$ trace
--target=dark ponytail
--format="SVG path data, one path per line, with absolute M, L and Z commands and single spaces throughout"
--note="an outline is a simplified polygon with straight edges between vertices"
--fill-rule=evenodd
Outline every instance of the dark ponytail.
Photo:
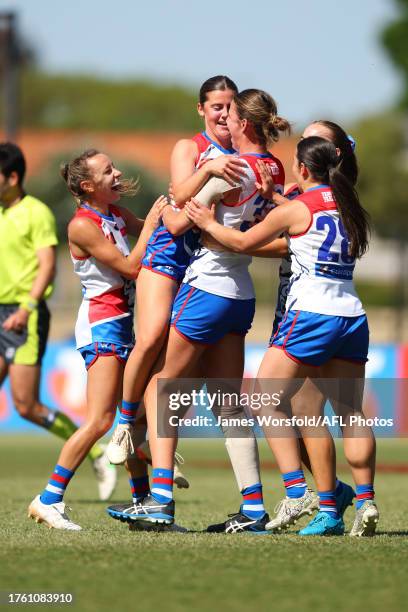
M 353 142 L 344 130 L 337 124 L 331 121 L 325 120 L 317 120 L 312 123 L 320 125 L 329 131 L 331 136 L 330 140 L 338 150 L 339 168 L 354 186 L 357 183 L 358 173 L 358 166 L 353 146 Z
M 343 170 L 337 153 L 335 144 L 325 139 L 318 137 L 310 137 L 299 141 L 297 148 L 297 154 L 298 162 L 305 165 L 313 179 L 320 183 L 329 185 L 332 189 L 334 198 L 338 208 L 340 216 L 349 240 L 349 254 L 355 258 L 359 258 L 367 251 L 370 231 L 369 216 L 367 212 L 362 206 L 353 184 Z

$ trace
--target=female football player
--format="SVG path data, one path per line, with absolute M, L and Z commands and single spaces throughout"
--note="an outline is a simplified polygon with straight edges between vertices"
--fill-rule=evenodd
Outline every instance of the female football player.
M 147 248 L 137 285 L 137 341 L 126 367 L 124 379 L 124 401 L 122 407 L 123 416 L 116 429 L 108 449 L 108 456 L 113 463 L 122 463 L 141 440 L 134 441 L 136 432 L 132 423 L 136 413 L 140 415 L 138 407 L 152 369 L 167 335 L 173 301 L 194 250 L 198 245 L 198 236 L 180 209 L 173 206 L 165 209 L 163 215 L 163 224 L 153 233 Z M 175 146 L 171 160 L 171 177 L 174 199 L 181 206 L 204 185 L 210 176 L 222 177 L 231 185 L 239 181 L 246 163 L 235 157 L 227 124 L 228 111 L 233 97 L 237 90 L 236 85 L 227 76 L 216 76 L 205 81 L 200 89 L 198 111 L 204 120 L 205 131 L 191 138 L 179 141 Z M 217 347 L 209 349 L 195 374 L 199 376 L 234 378 L 241 378 L 243 368 L 243 340 L 229 334 Z M 225 431 L 226 445 L 240 490 L 245 492 L 260 481 L 258 452 L 256 440 L 252 431 L 245 431 L 246 438 L 230 438 Z M 113 518 L 132 521 L 134 517 L 134 505 L 122 504 L 109 507 L 108 512 Z M 174 481 L 179 487 L 189 485 L 178 470 L 176 454 Z M 263 188 L 267 189 L 271 176 L 267 173 L 263 181 Z M 238 355 L 234 362 L 224 356 L 231 353 Z M 215 527 L 220 530 L 224 528 L 223 522 Z
M 137 218 L 133 213 L 117 204 L 122 195 L 129 195 L 135 192 L 135 182 L 123 179 L 107 155 L 95 150 L 88 150 L 62 168 L 61 174 L 78 203 L 76 212 L 68 227 L 68 239 L 75 272 L 79 275 L 83 291 L 83 300 L 80 307 L 75 329 L 77 347 L 83 358 L 88 372 L 87 385 L 87 413 L 85 422 L 66 442 L 58 458 L 58 462 L 44 491 L 33 500 L 29 507 L 29 516 L 54 528 L 70 530 L 81 530 L 80 526 L 72 522 L 66 514 L 63 498 L 67 486 L 92 445 L 110 429 L 115 417 L 117 403 L 121 395 L 124 366 L 133 345 L 133 319 L 134 283 L 147 242 L 152 232 L 158 224 L 162 208 L 167 201 L 163 195 L 156 201 L 145 222 Z M 127 233 L 139 237 L 136 246 L 130 252 L 127 240 Z
M 172 499 L 173 465 L 176 438 L 157 438 L 157 379 L 162 378 L 173 378 L 189 376 L 202 357 L 206 364 L 205 376 L 241 379 L 243 374 L 244 338 L 252 323 L 255 305 L 253 286 L 248 269 L 251 258 L 247 255 L 238 256 L 225 250 L 217 250 L 203 246 L 195 251 L 173 306 L 168 342 L 162 354 L 162 363 L 148 384 L 145 395 L 145 401 L 153 463 L 152 491 L 135 510 L 137 520 L 170 523 L 174 520 L 174 503 Z M 283 190 L 284 174 L 281 162 L 268 152 L 268 148 L 279 138 L 279 133 L 289 129 L 289 123 L 277 115 L 276 103 L 267 93 L 260 90 L 246 90 L 234 96 L 226 121 L 234 148 L 239 151 L 239 159 L 244 163 L 245 175 L 241 176 L 239 186 L 233 186 L 219 178 L 211 178 L 197 196 L 209 204 L 216 199 L 221 201 L 216 210 L 221 221 L 244 232 L 267 213 L 271 203 L 256 191 L 260 178 L 256 165 L 260 158 L 269 166 L 277 187 Z M 249 531 L 264 532 L 268 518 L 263 507 L 262 488 L 259 480 L 255 481 L 255 475 L 260 478 L 254 452 L 252 454 L 253 468 L 251 474 L 252 482 L 242 486 L 243 501 L 240 512 L 216 528 L 228 532 Z M 249 452 L 241 446 L 240 457 L 248 458 Z M 188 221 L 180 215 L 180 225 L 188 226 Z
M 354 288 L 352 277 L 356 258 L 361 257 L 367 249 L 369 228 L 367 214 L 361 205 L 353 186 L 341 169 L 342 162 L 334 144 L 316 136 L 302 139 L 297 147 L 293 169 L 301 192 L 296 199 L 273 210 L 265 220 L 244 234 L 224 227 L 215 220 L 214 213 L 191 201 L 186 212 L 192 221 L 224 245 L 238 252 L 261 246 L 286 231 L 293 268 L 285 316 L 275 334 L 258 372 L 258 379 L 268 378 L 288 379 L 284 395 L 290 400 L 299 389 L 298 385 L 290 384 L 290 380 L 308 379 L 310 397 L 314 402 L 316 366 L 320 377 L 340 380 L 338 392 L 326 386 L 322 398 L 329 397 L 335 408 L 346 420 L 345 435 L 355 436 L 350 442 L 347 456 L 357 485 L 358 512 L 350 535 L 369 535 L 374 532 L 379 516 L 374 500 L 375 442 L 370 428 L 362 427 L 357 431 L 358 438 L 366 437 L 367 442 L 362 453 L 350 420 L 352 413 L 361 413 L 362 387 L 368 348 L 368 324 L 363 308 Z M 305 431 L 304 439 L 319 492 L 320 511 L 307 527 L 300 531 L 301 535 L 344 534 L 344 524 L 336 506 L 334 465 L 326 445 L 317 444 Z M 289 487 L 306 487 L 301 472 L 297 440 L 292 436 L 286 439 L 285 454 Z

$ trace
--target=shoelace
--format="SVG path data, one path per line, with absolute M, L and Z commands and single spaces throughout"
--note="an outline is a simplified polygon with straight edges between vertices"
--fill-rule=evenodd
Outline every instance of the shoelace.
M 183 457 L 177 452 L 175 454 L 175 460 L 177 464 L 182 465 L 186 462 L 185 461 Z
M 52 505 L 54 509 L 58 512 L 63 519 L 69 522 L 72 522 L 68 515 L 67 516 L 66 511 L 72 512 L 72 508 L 68 506 L 63 502 L 60 502 L 61 506 L 61 510 L 58 506 L 60 504 L 54 504 Z
M 120 446 L 122 442 L 122 440 L 126 438 L 132 455 L 135 453 L 134 446 L 132 438 L 131 433 L 129 429 L 125 429 L 122 431 L 118 431 L 116 434 L 116 430 L 114 437 L 113 437 L 111 442 Z M 96 472 L 101 471 L 104 469 L 96 464 L 95 469 Z
M 284 505 L 286 501 L 286 499 L 282 499 L 275 507 L 274 510 L 274 512 L 277 516 L 278 514 Z
M 133 506 L 135 510 L 135 514 L 147 514 L 147 512 L 142 503 L 140 502 L 138 502 L 133 505 Z M 139 511 L 141 512 L 138 512 Z
M 325 520 L 325 514 L 327 513 L 319 513 L 313 520 L 310 524 L 312 525 L 313 524 L 319 523 Z

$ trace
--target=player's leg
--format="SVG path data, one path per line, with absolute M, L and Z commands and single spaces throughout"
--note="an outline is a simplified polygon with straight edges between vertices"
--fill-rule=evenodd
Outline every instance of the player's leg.
M 362 417 L 363 423 L 362 403 L 364 386 L 365 368 L 365 363 L 350 362 L 340 359 L 332 359 L 325 368 L 325 375 L 329 378 L 339 378 L 338 392 L 330 400 L 336 414 L 340 416 L 345 424 L 342 428 L 344 450 L 346 458 L 350 466 L 356 486 L 356 517 L 350 533 L 351 536 L 370 536 L 374 534 L 379 518 L 378 510 L 374 500 L 374 485 L 376 454 L 376 442 L 371 427 L 361 424 L 351 424 L 350 417 Z
M 36 497 L 29 508 L 29 515 L 55 528 L 76 530 L 80 528 L 67 519 L 65 512 L 65 506 L 61 504 L 66 489 L 76 470 L 82 462 L 95 442 L 108 432 L 112 425 L 115 415 L 117 400 L 123 374 L 124 365 L 114 356 L 105 356 L 97 359 L 88 371 L 87 392 L 87 409 L 85 421 L 64 445 L 50 479 L 42 494 Z
M 172 524 L 174 519 L 173 483 L 174 477 L 174 458 L 177 445 L 177 432 L 172 433 L 172 437 L 159 437 L 159 419 L 163 416 L 160 411 L 166 400 L 166 391 L 162 389 L 158 393 L 158 380 L 163 379 L 171 379 L 189 376 L 205 349 L 205 345 L 193 343 L 180 335 L 175 329 L 171 327 L 167 344 L 162 350 L 162 354 L 155 367 L 155 372 L 149 382 L 144 395 L 144 400 L 148 425 L 149 442 L 152 458 L 152 472 L 151 495 L 147 496 L 137 508 L 138 520 L 156 523 Z M 160 427 L 166 424 L 160 423 Z
M 0 388 L 8 374 L 8 364 L 5 359 L 1 354 L 0 357 Z
M 69 417 L 59 410 L 53 410 L 43 404 L 39 398 L 39 391 L 41 375 L 41 364 L 46 348 L 49 330 L 50 315 L 46 302 L 40 302 L 38 308 L 31 313 L 29 318 L 24 342 L 17 347 L 13 354 L 12 361 L 9 366 L 9 375 L 12 398 L 17 410 L 22 417 L 46 429 L 58 437 L 67 440 L 78 428 Z M 92 463 L 97 478 L 100 497 L 102 499 L 108 499 L 113 491 L 116 481 L 107 460 L 103 447 L 99 444 L 95 444 L 90 450 L 88 456 Z M 2 341 L 9 342 L 9 347 L 14 347 L 13 338 L 2 333 Z
M 173 278 L 142 268 L 139 275 L 136 289 L 137 303 L 137 340 L 126 364 L 123 386 L 123 398 L 119 423 L 115 430 L 107 450 L 110 461 L 115 464 L 121 464 L 130 456 L 132 449 L 135 445 L 131 439 L 133 431 L 132 427 L 153 366 L 167 337 L 172 305 L 178 286 Z
M 242 423 L 242 425 L 226 425 L 222 427 L 225 438 L 225 443 L 237 483 L 242 496 L 242 502 L 239 512 L 222 523 L 211 525 L 206 529 L 210 532 L 228 532 L 241 526 L 242 530 L 265 531 L 265 525 L 270 520 L 264 509 L 259 462 L 259 457 L 257 441 L 252 427 Z M 217 343 L 206 350 L 202 360 L 202 375 L 211 387 L 211 378 L 226 379 L 231 379 L 231 390 L 226 380 L 226 391 L 240 393 L 244 367 L 244 352 L 245 336 L 237 334 L 227 334 Z M 242 419 L 246 417 L 241 406 L 223 404 L 216 407 L 215 414 L 225 419 Z
M 318 417 L 324 413 L 324 407 L 328 398 L 320 385 L 312 385 L 309 382 L 309 390 L 307 394 L 302 393 L 303 387 L 292 400 L 292 411 L 293 415 L 301 418 L 306 415 L 315 415 Z M 343 517 L 346 510 L 351 505 L 355 495 L 354 489 L 348 484 L 342 481 L 336 475 L 336 504 L 339 515 Z M 302 463 L 311 474 L 313 473 L 311 463 L 305 443 L 302 436 L 305 431 L 299 430 L 299 444 Z M 309 439 L 309 446 L 315 444 L 318 452 L 321 447 L 321 440 L 320 436 L 311 436 Z M 331 455 L 334 469 L 336 465 L 336 451 L 333 439 L 331 437 Z M 321 372 L 317 372 L 317 378 L 321 378 Z M 304 386 L 308 387 L 308 381 L 306 381 Z
M 275 516 L 269 523 L 267 528 L 278 532 L 287 528 L 305 515 L 311 515 L 318 507 L 318 497 L 307 487 L 301 463 L 300 451 L 296 431 L 291 425 L 285 424 L 292 401 L 302 386 L 302 381 L 314 373 L 312 368 L 305 366 L 286 355 L 284 351 L 271 347 L 264 356 L 257 375 L 258 389 L 271 395 L 278 393 L 280 398 L 280 405 L 272 410 L 265 410 L 263 415 L 270 416 L 284 424 L 279 427 L 264 427 L 264 434 L 277 462 L 282 478 L 286 493 L 286 497 L 278 504 Z M 327 439 L 323 437 L 322 442 L 329 458 L 331 453 L 331 445 L 327 444 Z M 320 478 L 328 480 L 328 486 L 332 484 L 331 474 L 319 474 Z

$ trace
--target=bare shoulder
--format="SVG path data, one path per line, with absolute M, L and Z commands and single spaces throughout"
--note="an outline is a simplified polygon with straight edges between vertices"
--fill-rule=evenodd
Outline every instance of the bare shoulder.
M 88 218 L 84 217 L 74 217 L 70 222 L 68 226 L 68 236 L 69 240 L 76 242 L 77 240 L 86 236 L 90 236 L 94 235 L 98 233 L 98 229 L 96 225 L 93 221 Z
M 189 156 L 194 158 L 197 155 L 198 149 L 196 142 L 191 139 L 180 139 L 175 143 L 172 153 L 172 157 L 180 157 L 180 156 L 184 157 Z

